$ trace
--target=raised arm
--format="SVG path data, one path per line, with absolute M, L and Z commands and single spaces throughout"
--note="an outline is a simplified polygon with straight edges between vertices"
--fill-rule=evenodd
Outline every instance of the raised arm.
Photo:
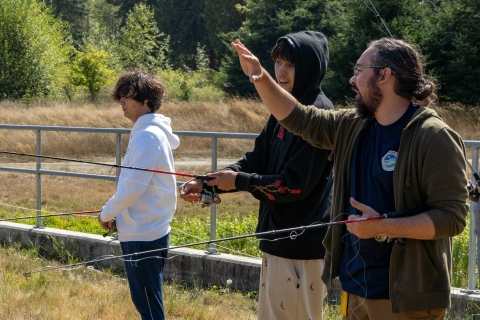
M 237 39 L 236 41 L 231 43 L 232 47 L 237 51 L 242 69 L 254 85 L 262 100 L 273 116 L 278 120 L 282 120 L 290 114 L 294 108 L 297 100 L 290 94 L 279 86 L 276 82 L 261 65 L 257 57 L 255 56 Z

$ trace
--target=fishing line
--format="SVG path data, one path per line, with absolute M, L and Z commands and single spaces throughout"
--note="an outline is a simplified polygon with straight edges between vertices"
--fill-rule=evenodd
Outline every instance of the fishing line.
M 65 216 L 70 215 L 81 215 L 85 217 L 98 217 L 96 216 L 92 216 L 87 214 L 94 213 L 98 213 L 102 211 L 100 210 L 94 210 L 78 212 L 61 213 L 52 211 L 42 210 L 42 212 L 52 213 L 50 214 L 43 215 L 27 216 L 16 217 L 4 218 L 0 218 L 0 221 L 21 220 L 19 219 L 31 219 L 39 217 Z M 36 211 L 36 209 L 27 208 L 0 203 L 0 205 L 9 207 L 14 208 L 31 211 Z
M 89 263 L 93 263 L 99 261 L 105 261 L 103 260 L 99 260 L 105 258 L 110 259 L 114 259 L 116 258 L 124 262 L 137 262 L 151 258 L 158 259 L 170 260 L 178 256 L 179 255 L 174 255 L 170 257 L 153 256 L 135 259 L 129 260 L 124 259 L 119 256 L 109 255 L 105 255 L 97 258 L 88 262 Z M 80 269 L 84 267 L 86 265 L 80 263 L 79 265 L 57 266 L 46 266 L 43 268 L 50 270 L 57 269 L 55 270 L 68 271 L 72 271 Z M 101 271 L 97 269 L 96 270 L 94 266 L 86 266 L 86 269 L 91 271 L 100 272 L 101 274 Z
M 388 33 L 388 35 L 385 32 L 378 24 L 378 22 L 377 21 L 377 26 L 378 26 L 380 31 L 381 31 L 387 36 L 390 36 L 390 38 L 393 38 L 393 36 L 387 26 L 385 22 L 380 15 L 375 7 L 371 1 L 372 0 L 368 0 L 369 4 L 370 2 L 370 7 L 364 0 L 364 3 L 368 9 L 370 9 L 374 14 L 376 18 L 380 19 L 381 22 Z
M 361 307 L 365 302 L 368 290 L 367 289 L 366 273 L 365 266 L 366 265 L 365 261 L 361 255 L 360 252 L 360 247 L 361 245 L 360 238 L 351 233 L 347 234 L 345 234 L 342 241 L 343 241 L 345 245 L 351 245 L 355 251 L 355 255 L 345 264 L 345 267 L 346 271 L 352 280 L 356 283 L 362 288 L 364 292 L 364 296 L 362 302 L 360 303 L 353 309 L 351 310 L 356 310 L 356 309 Z M 364 267 L 362 268 L 363 270 L 364 285 L 358 282 L 348 270 L 347 266 L 354 261 L 356 257 L 360 258 L 362 262 Z M 347 243 L 346 239 L 349 235 L 351 239 L 351 243 Z
M 216 245 L 216 247 L 221 248 L 230 252 L 237 253 L 244 256 L 252 258 L 258 258 L 258 257 L 244 253 L 243 251 L 239 250 L 232 249 L 224 246 L 218 245 Z M 182 233 L 190 237 L 194 238 L 198 240 L 202 240 L 201 238 L 194 235 L 173 227 L 170 228 L 173 230 L 174 230 L 179 233 Z

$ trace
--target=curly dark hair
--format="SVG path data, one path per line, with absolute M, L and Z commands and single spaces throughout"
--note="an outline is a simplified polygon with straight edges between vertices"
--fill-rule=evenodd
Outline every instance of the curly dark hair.
M 156 112 L 160 107 L 163 99 L 167 96 L 165 87 L 159 79 L 154 75 L 145 71 L 139 70 L 132 70 L 122 75 L 118 80 L 112 93 L 112 97 L 115 101 L 119 101 L 123 97 L 129 97 L 141 103 L 145 102 L 147 99 L 147 104 L 152 113 Z
M 396 78 L 394 89 L 395 93 L 402 97 L 406 98 L 415 102 L 420 105 L 427 105 L 437 99 L 436 92 L 437 86 L 433 80 L 426 77 L 424 73 L 421 54 L 405 41 L 391 38 L 381 38 L 370 43 L 367 47 L 374 47 L 376 51 L 371 60 L 372 65 L 388 67 L 392 70 Z M 374 72 L 377 76 L 380 72 L 381 68 L 375 68 Z

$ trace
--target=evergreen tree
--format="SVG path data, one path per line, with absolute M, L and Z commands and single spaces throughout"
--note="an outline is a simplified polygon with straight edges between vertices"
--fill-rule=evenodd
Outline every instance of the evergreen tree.
M 158 26 L 161 32 L 162 32 L 170 37 L 170 50 L 168 58 L 174 69 L 183 68 L 184 66 L 195 71 L 196 67 L 195 57 L 198 43 L 201 47 L 207 45 L 207 38 L 205 24 L 202 15 L 204 7 L 204 0 L 158 0 L 157 8 L 155 13 Z
M 205 47 L 208 52 L 210 69 L 211 68 L 217 71 L 224 56 L 229 53 L 228 47 L 231 39 L 227 39 L 223 34 L 234 31 L 239 29 L 245 19 L 245 15 L 241 14 L 240 12 L 236 7 L 243 3 L 243 0 L 225 0 L 221 1 L 215 0 L 205 0 L 205 7 L 202 15 L 205 25 L 208 43 L 209 47 Z
M 286 34 L 306 30 L 322 31 L 332 29 L 324 18 L 326 7 L 328 1 L 324 0 L 300 0 L 288 1 L 250 0 L 246 0 L 244 6 L 236 6 L 240 13 L 245 15 L 246 19 L 240 28 L 236 31 L 225 34 L 231 41 L 237 38 L 241 39 L 244 44 L 251 49 L 260 60 L 265 68 L 273 75 L 273 64 L 270 53 L 278 38 Z M 225 79 L 225 90 L 232 94 L 250 95 L 255 93 L 254 87 L 246 79 L 242 73 L 238 65 L 238 59 L 232 50 L 230 55 L 226 57 L 221 69 L 221 73 Z
M 439 95 L 442 101 L 451 101 L 478 105 L 480 101 L 480 69 L 478 65 L 480 53 L 480 2 L 476 0 L 463 0 L 459 1 L 445 0 L 438 3 L 429 3 L 433 11 L 429 27 L 421 46 L 426 56 L 428 71 L 436 78 L 440 85 Z
M 144 4 L 139 4 L 134 6 L 133 10 L 128 14 L 125 25 L 120 32 L 120 49 L 123 62 L 124 68 L 128 69 L 135 68 L 145 68 L 149 70 L 154 70 L 160 68 L 166 68 L 168 64 L 166 56 L 168 52 L 168 39 L 162 40 L 162 35 L 159 31 L 154 16 L 153 10 Z
M 74 42 L 74 43 L 77 48 L 82 39 L 83 35 L 87 32 L 88 28 L 88 13 L 87 0 L 44 0 L 47 5 L 51 8 L 53 13 L 55 17 L 59 17 L 63 20 L 67 22 L 70 28 Z

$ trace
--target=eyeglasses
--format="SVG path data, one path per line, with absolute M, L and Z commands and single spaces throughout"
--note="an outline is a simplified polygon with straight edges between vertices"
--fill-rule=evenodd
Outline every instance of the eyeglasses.
M 355 65 L 354 67 L 354 71 L 353 73 L 355 77 L 358 76 L 359 70 L 357 69 L 362 68 L 388 68 L 385 66 L 377 66 L 361 65 Z

